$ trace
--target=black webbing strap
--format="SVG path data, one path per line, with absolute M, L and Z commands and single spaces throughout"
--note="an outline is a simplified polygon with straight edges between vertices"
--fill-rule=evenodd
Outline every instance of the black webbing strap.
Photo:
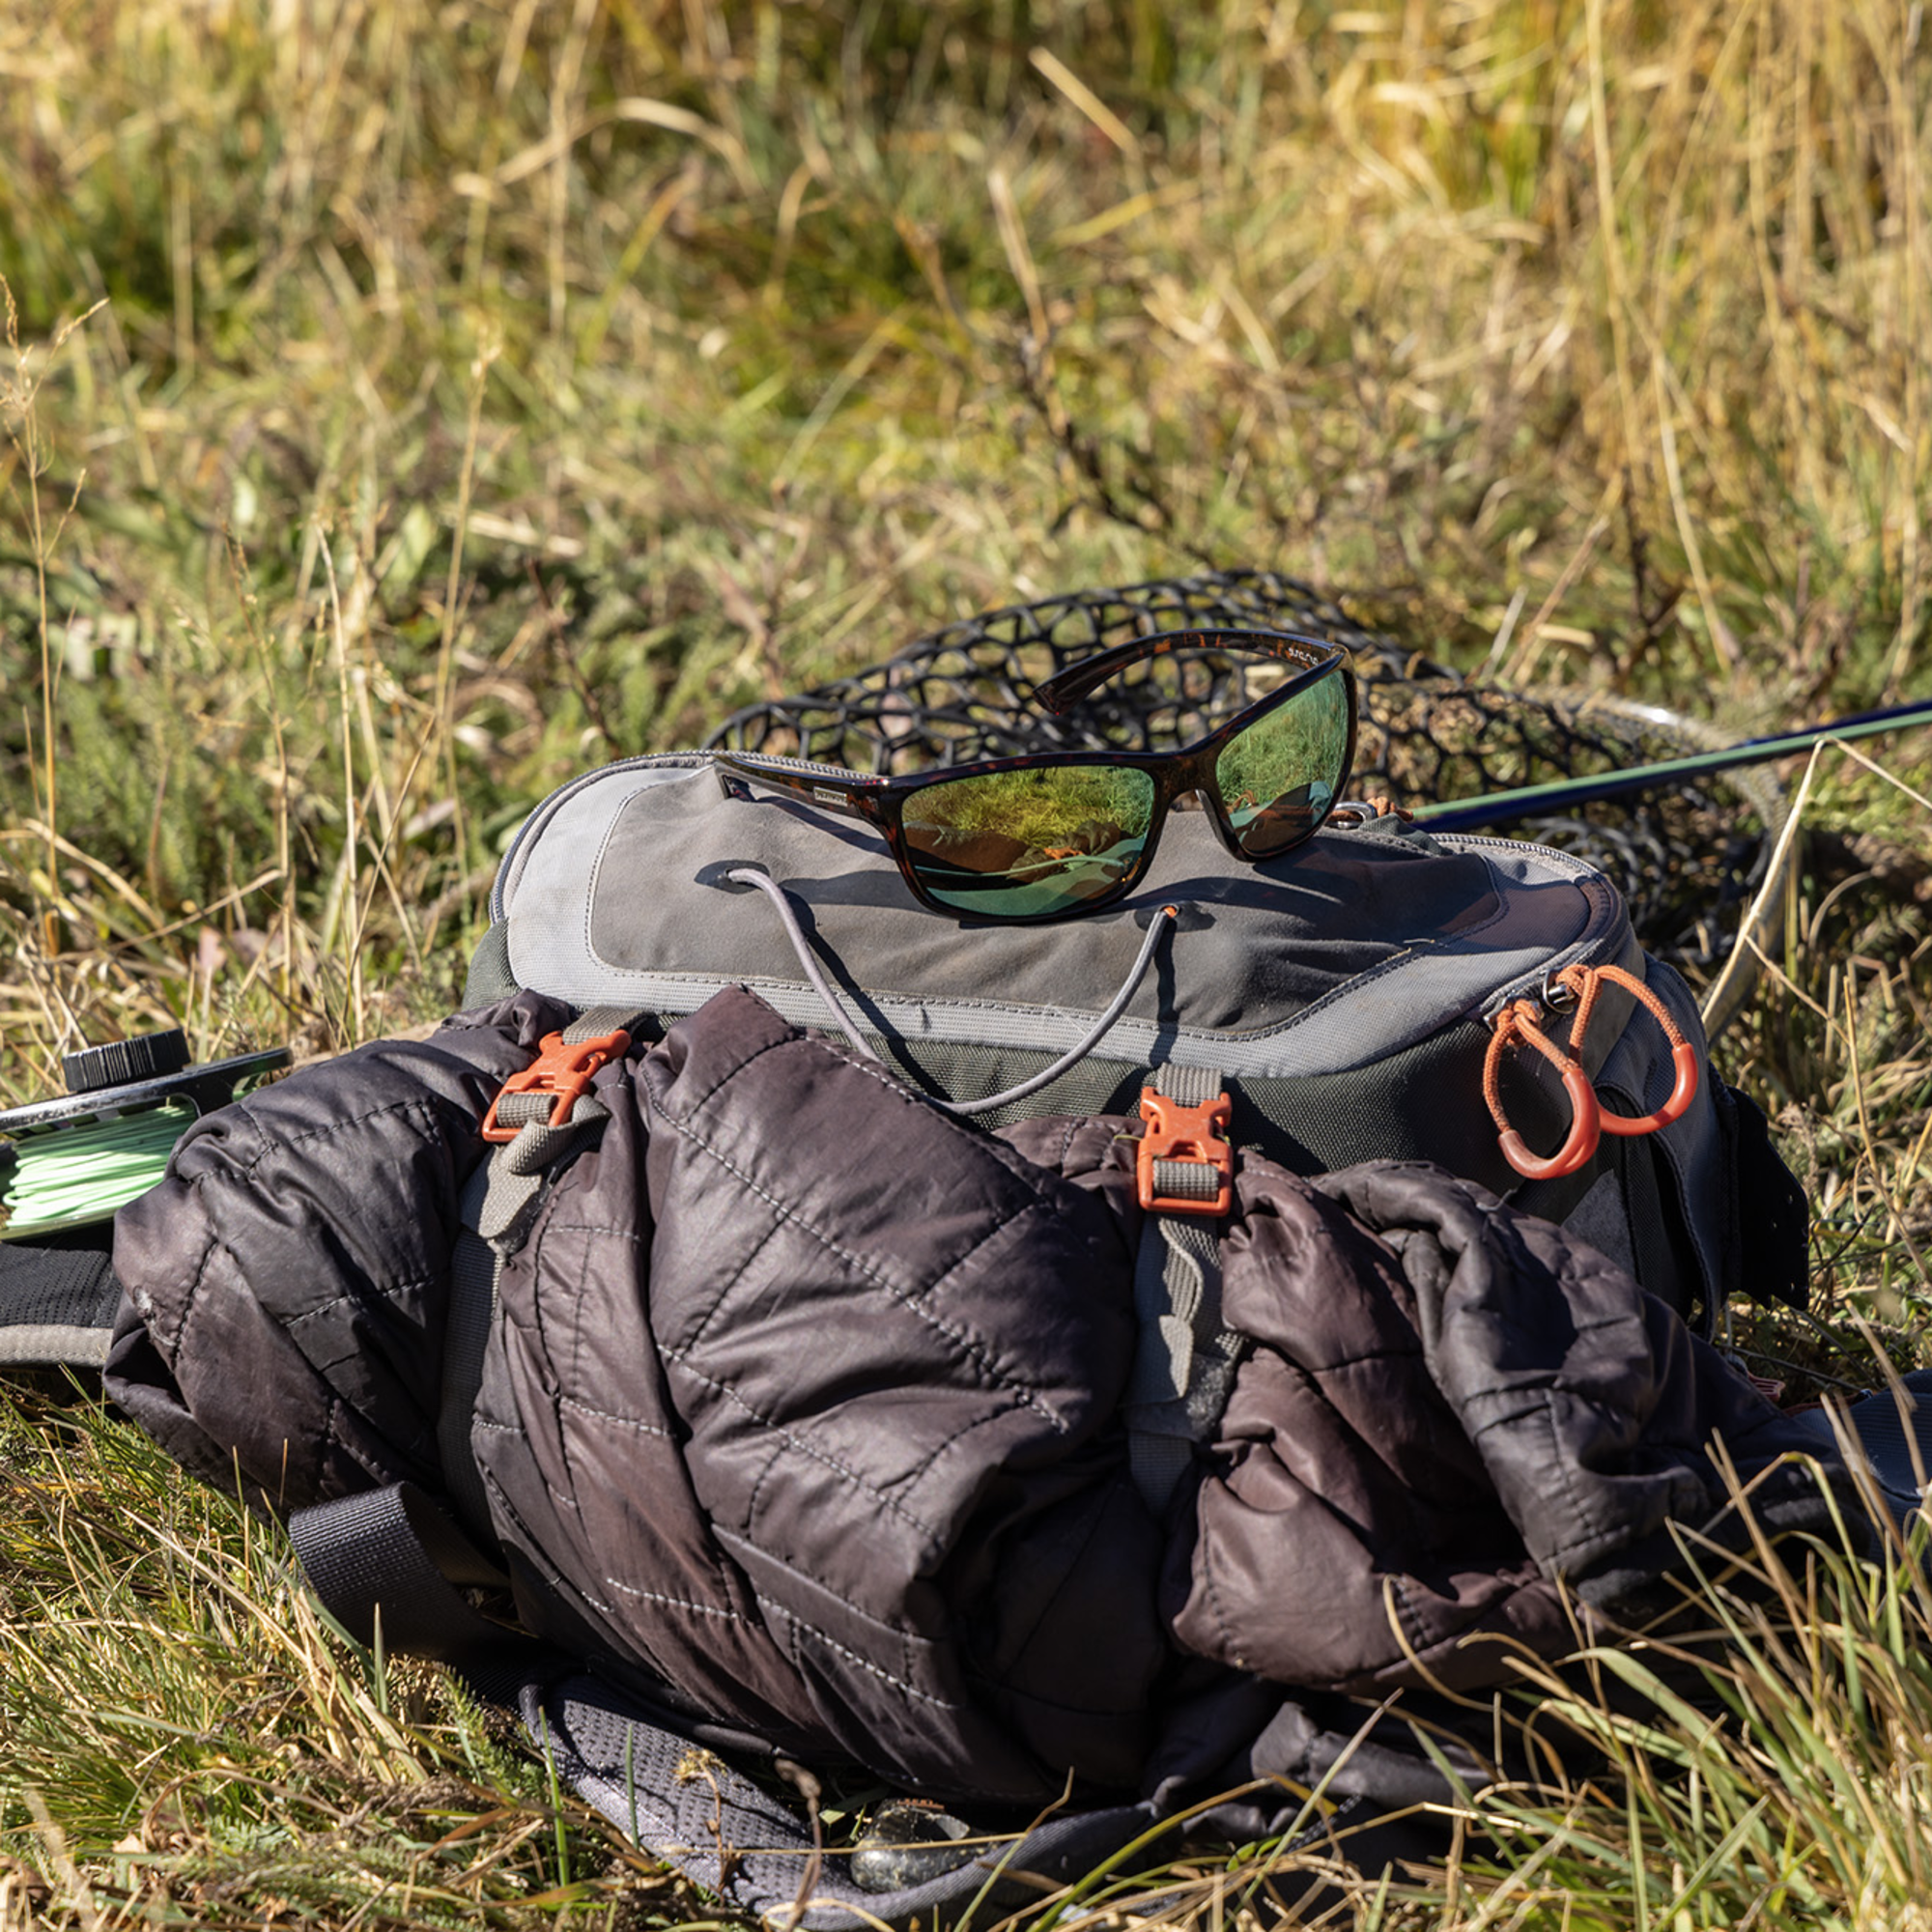
M 1908 1499 L 1907 1507 L 1917 1506 L 1922 1481 L 1932 1477 L 1932 1371 L 1918 1370 L 1900 1376 L 1898 1388 L 1878 1390 L 1851 1406 L 1847 1412 L 1858 1436 L 1889 1496 Z
M 0 1366 L 66 1365 L 99 1369 L 106 1360 L 121 1292 L 105 1248 L 46 1246 L 0 1241 Z
M 1900 1529 L 1906 1526 L 1926 1497 L 1920 1481 L 1932 1478 L 1932 1370 L 1916 1370 L 1898 1377 L 1896 1385 L 1870 1393 L 1839 1411 L 1868 1462 L 1878 1486 L 1878 1497 Z M 1842 1453 L 1839 1429 L 1824 1409 L 1809 1409 L 1790 1418 L 1807 1429 L 1817 1439 L 1820 1456 L 1836 1460 Z
M 288 1520 L 289 1535 L 317 1598 L 359 1643 L 374 1645 L 379 1628 L 387 1652 L 421 1656 L 463 1666 L 476 1666 L 511 1646 L 530 1646 L 530 1638 L 484 1619 L 457 1586 L 502 1587 L 508 1577 L 486 1560 L 427 1494 L 411 1484 L 399 1484 L 296 1511 Z

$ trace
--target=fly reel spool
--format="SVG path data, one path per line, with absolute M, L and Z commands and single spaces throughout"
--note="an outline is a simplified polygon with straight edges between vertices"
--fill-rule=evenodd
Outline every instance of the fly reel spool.
M 182 1030 L 170 1029 L 88 1048 L 63 1058 L 67 1095 L 0 1112 L 0 1240 L 30 1242 L 107 1222 L 118 1209 L 161 1180 L 173 1148 L 196 1118 L 228 1102 L 290 1062 L 289 1049 L 275 1047 L 194 1066 Z

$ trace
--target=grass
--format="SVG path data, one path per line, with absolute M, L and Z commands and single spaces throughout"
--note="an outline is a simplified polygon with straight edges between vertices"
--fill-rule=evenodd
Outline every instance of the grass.
M 1132 0 L 599 0 L 500 9 L 412 0 L 77 0 L 0 12 L 0 270 L 9 291 L 0 412 L 0 1103 L 51 1092 L 60 1050 L 178 1016 L 203 1058 L 269 1040 L 323 1052 L 454 1006 L 496 854 L 534 799 L 588 760 L 689 742 L 732 706 L 857 667 L 943 619 L 1031 595 L 1215 563 L 1271 563 L 1318 581 L 1407 643 L 1509 683 L 1623 693 L 1754 730 L 1927 688 L 1929 72 L 1917 11 L 1817 1 L 1460 0 L 1371 7 Z M 18 1383 L 0 1426 L 0 1924 L 688 1920 L 704 1908 L 653 1877 L 433 1675 L 381 1670 L 304 1609 L 280 1552 L 84 1403 Z M 1744 1631 L 1717 1730 L 1661 1701 L 1611 1723 L 1622 1776 L 1481 1800 L 1508 1850 L 1344 1905 L 1360 1925 L 1905 1925 L 1918 1906 L 1926 1733 L 1924 1565 L 1916 1544 L 1879 1573 L 1833 1561 L 1758 1579 L 1799 1612 L 1797 1635 Z M 1806 794 L 1804 869 L 1719 1062 L 1765 1104 L 1815 1204 L 1818 1306 L 1808 1322 L 1732 1314 L 1733 1339 L 1795 1386 L 1870 1385 L 1873 1344 L 1914 1357 L 1926 1321 L 1928 769 L 1920 743 L 1823 757 Z M 1259 1848 L 1172 1881 L 1166 1916 L 1220 1923 L 1266 1868 Z
M 8 1841 L 0 1861 L 0 1923 L 154 1923 L 529 1924 L 595 1904 L 606 1918 L 628 1875 L 650 1868 L 583 1807 L 561 1804 L 543 1769 L 510 1742 L 504 1719 L 470 1705 L 442 1673 L 409 1663 L 386 1664 L 342 1637 L 299 1586 L 288 1549 L 210 1492 L 183 1483 L 93 1403 L 58 1406 L 15 1391 L 0 1411 L 0 1447 L 8 1464 L 0 1543 L 0 1653 L 5 1654 Z

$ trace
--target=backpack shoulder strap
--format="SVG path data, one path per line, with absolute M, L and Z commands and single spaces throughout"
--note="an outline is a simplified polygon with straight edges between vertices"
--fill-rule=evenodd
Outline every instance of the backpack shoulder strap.
M 423 1490 L 402 1483 L 298 1510 L 287 1520 L 291 1541 L 318 1599 L 357 1642 L 393 1653 L 417 1655 L 489 1673 L 500 1653 L 532 1647 L 533 1639 L 483 1618 L 463 1593 L 463 1587 L 507 1588 L 509 1577 L 480 1553 Z
M 1195 1445 L 1206 1439 L 1221 1416 L 1246 1340 L 1222 1321 L 1219 1249 L 1224 1208 L 1231 1196 L 1232 1151 L 1212 1131 L 1228 1122 L 1223 1075 L 1216 1069 L 1167 1063 L 1157 1067 L 1141 1104 L 1149 1125 L 1137 1163 L 1144 1217 L 1136 1261 L 1134 1293 L 1139 1333 L 1124 1406 L 1131 1475 L 1149 1508 L 1159 1517 L 1192 1460 Z M 1180 1133 L 1162 1135 L 1154 1123 L 1164 1114 L 1151 1099 L 1173 1101 L 1188 1117 Z
M 504 1263 L 523 1246 L 546 1183 L 608 1117 L 608 1109 L 588 1092 L 559 1091 L 577 1084 L 567 1064 L 592 1057 L 594 1065 L 627 1050 L 642 1014 L 638 1009 L 602 1007 L 587 1009 L 559 1034 L 544 1040 L 546 1050 L 526 1072 L 508 1081 L 486 1115 L 484 1131 L 491 1151 L 470 1177 L 459 1203 L 460 1230 L 454 1245 L 437 1436 L 443 1477 L 464 1525 L 475 1536 L 493 1539 L 489 1506 L 469 1438 Z

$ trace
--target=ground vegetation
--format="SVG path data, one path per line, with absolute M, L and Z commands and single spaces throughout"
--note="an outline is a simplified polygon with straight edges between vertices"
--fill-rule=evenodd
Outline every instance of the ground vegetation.
M 1660 701 L 1728 731 L 1763 730 L 1932 689 L 1932 61 L 1918 6 L 1827 0 L 6 0 L 0 25 L 0 1105 L 53 1092 L 61 1050 L 178 1017 L 204 1058 L 267 1040 L 319 1055 L 454 1006 L 497 855 L 536 798 L 587 761 L 691 743 L 732 707 L 868 663 L 947 618 L 1053 591 L 1231 563 L 1309 578 L 1405 643 L 1492 681 Z M 79 1391 L 18 1378 L 0 1389 L 0 1927 L 697 1923 L 709 1909 L 613 1836 L 442 1677 L 357 1650 L 296 1588 L 281 1542 L 185 1480 Z M 1753 1579 L 1709 1577 L 1705 1608 L 1730 1637 L 1712 1710 L 1682 1704 L 1641 1650 L 1590 1659 L 1604 1695 L 1527 1672 L 1515 1719 L 1595 1733 L 1610 1775 L 1474 1794 L 1445 1868 L 1344 1888 L 1334 1922 L 1361 1926 L 1907 1926 L 1932 1894 L 1932 1594 L 1918 1530 L 1875 1570 L 1827 1550 L 1756 1552 Z M 1766 1109 L 1815 1207 L 1813 1316 L 1729 1323 L 1760 1373 L 1828 1393 L 1918 1358 L 1927 1314 L 1931 762 L 1903 739 L 1784 772 L 1805 828 L 1794 889 L 1719 1061 Z M 1186 1863 L 1131 1894 L 1103 1873 L 1059 1909 L 1219 1925 L 1255 1913 L 1280 1855 L 1260 1845 Z

